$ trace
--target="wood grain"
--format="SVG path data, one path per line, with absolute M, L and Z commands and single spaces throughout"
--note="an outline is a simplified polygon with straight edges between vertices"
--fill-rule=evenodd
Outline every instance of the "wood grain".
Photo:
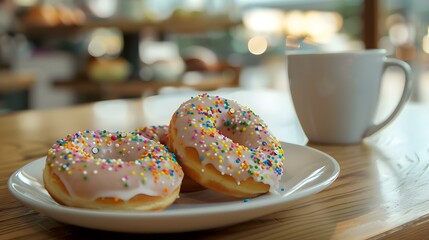
M 115 100 L 60 109 L 21 112 L 0 116 L 0 239 L 73 239 L 95 237 L 102 239 L 274 239 L 369 239 L 429 239 L 429 132 L 429 106 L 424 104 L 408 104 L 398 119 L 380 133 L 365 140 L 362 144 L 345 146 L 329 145 L 309 145 L 333 156 L 340 164 L 341 172 L 338 178 L 330 187 L 319 193 L 291 203 L 288 208 L 284 211 L 237 225 L 204 231 L 177 234 L 153 235 L 113 233 L 88 229 L 59 223 L 32 210 L 23 205 L 10 194 L 7 188 L 7 181 L 12 172 L 33 160 L 44 155 L 52 143 L 66 134 L 85 129 L 114 128 L 120 130 L 130 130 L 144 125 L 141 100 Z

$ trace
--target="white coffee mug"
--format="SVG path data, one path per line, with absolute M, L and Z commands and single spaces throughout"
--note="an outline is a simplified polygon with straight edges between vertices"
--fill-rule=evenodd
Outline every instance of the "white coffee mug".
M 353 144 L 361 142 L 363 138 L 372 135 L 392 121 L 399 113 L 411 94 L 410 66 L 403 61 L 385 57 L 385 50 L 384 49 L 367 50 L 342 52 L 299 52 L 287 54 L 288 72 L 291 93 L 294 106 L 301 125 L 310 142 L 330 144 Z M 405 82 L 403 92 L 398 104 L 391 114 L 379 124 L 374 124 L 379 98 L 382 75 L 389 66 L 397 66 L 405 72 Z

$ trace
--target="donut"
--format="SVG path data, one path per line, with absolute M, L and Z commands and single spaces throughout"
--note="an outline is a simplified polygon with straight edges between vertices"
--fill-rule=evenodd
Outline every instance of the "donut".
M 241 105 L 234 101 L 203 93 L 181 104 L 177 111 L 173 114 L 169 127 L 168 148 L 174 152 L 185 174 L 201 185 L 209 189 L 228 195 L 241 198 L 254 197 L 269 192 L 279 192 L 279 182 L 283 174 L 283 168 L 284 152 L 279 141 L 271 134 L 263 120 L 247 107 Z
M 164 145 L 166 145 L 168 141 L 168 132 L 169 126 L 167 125 L 151 125 L 153 126 L 149 126 L 141 128 L 137 128 L 136 131 L 141 135 L 149 139 L 159 142 Z M 185 175 L 182 181 L 181 190 L 181 192 L 193 192 L 203 190 L 206 188 L 202 186 L 194 181 L 190 178 Z
M 177 199 L 184 174 L 180 166 L 173 155 L 163 145 L 139 135 L 137 131 L 129 132 L 113 132 L 102 130 L 95 131 L 81 131 L 67 136 L 59 140 L 48 150 L 45 167 L 43 173 L 43 178 L 45 187 L 54 200 L 61 204 L 74 207 L 94 209 L 113 210 L 139 210 L 144 211 L 165 209 Z
M 138 134 L 143 136 L 151 140 L 156 141 L 164 145 L 166 145 L 166 144 L 168 140 L 168 125 L 151 125 L 153 126 L 149 126 L 141 128 L 137 128 L 136 130 Z

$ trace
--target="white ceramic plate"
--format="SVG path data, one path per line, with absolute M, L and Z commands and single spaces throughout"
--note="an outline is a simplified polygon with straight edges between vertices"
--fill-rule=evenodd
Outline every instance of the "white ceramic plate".
M 208 190 L 185 194 L 181 194 L 179 199 L 166 210 L 159 212 L 135 212 L 90 210 L 68 207 L 60 205 L 53 200 L 43 186 L 42 173 L 44 166 L 44 158 L 37 159 L 18 170 L 10 177 L 8 184 L 10 190 L 13 195 L 29 207 L 58 221 L 79 226 L 103 230 L 126 232 L 145 233 L 180 232 L 208 229 L 230 225 L 246 221 L 286 209 L 290 201 L 298 199 L 317 193 L 332 183 L 339 174 L 339 165 L 333 158 L 324 153 L 309 147 L 285 143 L 281 143 L 285 149 L 285 173 L 282 184 L 286 191 L 280 194 L 266 194 L 255 198 L 242 200 L 224 196 Z

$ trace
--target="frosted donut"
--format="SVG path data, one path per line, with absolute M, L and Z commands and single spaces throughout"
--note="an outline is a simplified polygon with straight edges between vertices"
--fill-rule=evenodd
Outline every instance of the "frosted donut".
M 165 146 L 141 136 L 136 132 L 83 131 L 75 133 L 57 141 L 48 151 L 43 176 L 45 187 L 54 200 L 64 205 L 83 208 L 98 209 L 127 210 L 160 210 L 166 208 L 175 201 L 178 196 L 183 176 L 183 171 L 172 154 L 166 150 Z
M 269 131 L 266 124 L 251 110 L 233 101 L 216 96 L 211 96 L 207 94 L 202 94 L 182 103 L 171 119 L 169 130 L 169 149 L 176 153 L 177 158 L 185 174 L 201 185 L 218 192 L 237 197 L 253 197 L 270 191 L 276 193 L 279 189 L 279 182 L 283 173 L 284 152 L 279 142 Z
M 160 142 L 162 144 L 166 145 L 168 141 L 168 125 L 159 125 L 155 126 L 150 126 L 141 128 L 137 128 L 136 131 L 141 135 L 149 139 Z M 182 181 L 181 190 L 181 192 L 192 192 L 199 191 L 204 189 L 206 188 L 202 186 L 194 181 L 190 178 L 185 175 Z
M 147 138 L 161 143 L 162 144 L 166 145 L 166 144 L 168 140 L 168 125 L 156 125 L 158 126 L 152 125 L 154 126 L 149 126 L 141 128 L 137 128 L 136 130 L 138 134 Z

